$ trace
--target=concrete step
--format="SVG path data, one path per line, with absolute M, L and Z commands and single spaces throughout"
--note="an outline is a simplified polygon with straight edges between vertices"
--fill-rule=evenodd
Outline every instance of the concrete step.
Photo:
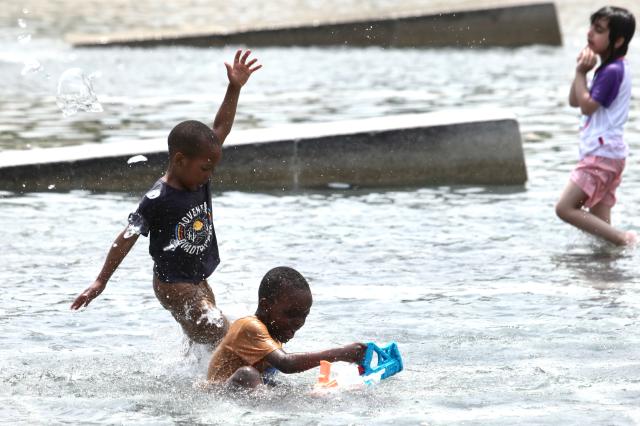
M 173 46 L 178 45 L 204 47 L 235 45 L 245 45 L 253 48 L 264 46 L 334 46 L 437 47 L 478 47 L 501 46 L 511 47 L 538 44 L 558 46 L 562 43 L 556 8 L 553 2 L 536 2 L 525 4 L 511 0 L 500 6 L 457 11 L 445 10 L 438 13 L 418 14 L 345 21 L 321 22 L 288 26 L 226 30 L 202 30 L 153 32 L 143 31 L 104 35 L 69 35 L 66 39 L 76 47 L 98 47 L 119 46 L 138 47 Z
M 467 185 L 523 185 L 527 178 L 521 139 L 517 121 L 513 116 L 502 111 L 474 110 L 457 110 L 424 114 L 402 115 L 329 123 L 298 124 L 275 128 L 237 131 L 232 132 L 223 148 L 223 158 L 213 175 L 215 190 L 295 190 L 305 188 L 387 187 L 462 184 Z M 77 189 L 137 193 L 144 191 L 165 171 L 168 159 L 166 139 L 0 152 L 0 189 L 18 192 Z M 142 154 L 144 161 L 131 161 Z

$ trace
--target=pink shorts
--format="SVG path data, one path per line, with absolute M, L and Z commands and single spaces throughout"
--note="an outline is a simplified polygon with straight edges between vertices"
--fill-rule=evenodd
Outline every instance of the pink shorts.
M 625 166 L 625 159 L 614 159 L 596 156 L 587 156 L 580 161 L 570 176 L 570 180 L 578 186 L 587 194 L 588 198 L 584 203 L 585 207 L 590 208 L 600 203 L 613 207 L 616 202 L 615 192 L 621 181 L 621 176 Z

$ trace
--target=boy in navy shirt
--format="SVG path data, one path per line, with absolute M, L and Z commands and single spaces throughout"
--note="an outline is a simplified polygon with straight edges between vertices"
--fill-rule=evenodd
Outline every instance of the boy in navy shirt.
M 168 309 L 191 341 L 214 346 L 225 334 L 228 328 L 228 321 L 216 306 L 214 295 L 206 280 L 220 262 L 212 215 L 210 177 L 221 157 L 222 144 L 231 130 L 241 89 L 253 72 L 261 68 L 256 59 L 248 60 L 251 51 L 237 50 L 233 65 L 225 63 L 229 82 L 225 96 L 211 128 L 198 121 L 185 121 L 174 127 L 168 136 L 169 165 L 165 175 L 156 182 L 143 198 L 135 212 L 130 214 L 128 227 L 118 235 L 109 252 L 101 271 L 93 284 L 76 297 L 70 308 L 76 310 L 87 305 L 102 292 L 111 276 L 138 239 L 139 235 L 150 236 L 149 251 L 154 261 L 154 274 L 153 285 L 156 296 L 164 308 Z

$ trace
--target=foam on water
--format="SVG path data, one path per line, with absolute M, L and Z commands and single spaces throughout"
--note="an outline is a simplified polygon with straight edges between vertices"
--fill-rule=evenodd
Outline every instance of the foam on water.
M 23 67 L 21 71 L 21 75 L 26 76 L 30 74 L 34 74 L 40 72 L 43 68 L 41 64 L 37 59 L 33 58 L 29 58 L 24 61 Z

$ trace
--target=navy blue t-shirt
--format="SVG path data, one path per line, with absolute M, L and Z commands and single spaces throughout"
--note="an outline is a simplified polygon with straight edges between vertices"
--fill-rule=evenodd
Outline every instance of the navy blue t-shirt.
M 149 252 L 154 261 L 154 272 L 161 281 L 169 283 L 184 282 L 197 283 L 207 278 L 215 269 L 220 262 L 217 241 L 212 219 L 210 182 L 194 191 L 175 189 L 159 179 L 144 196 L 135 212 L 129 215 L 130 226 L 144 236 L 150 235 Z

